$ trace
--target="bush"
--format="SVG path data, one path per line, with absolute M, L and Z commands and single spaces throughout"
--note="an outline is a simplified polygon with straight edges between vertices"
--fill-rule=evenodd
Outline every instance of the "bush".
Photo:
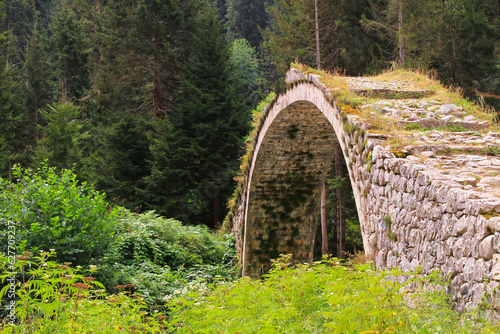
M 410 275 L 408 283 L 402 284 L 398 283 L 398 277 L 404 273 L 398 271 L 382 272 L 372 270 L 370 264 L 358 265 L 346 265 L 333 258 L 310 264 L 299 265 L 296 269 L 289 268 L 286 257 L 276 262 L 274 267 L 263 281 L 242 278 L 232 284 L 220 285 L 212 291 L 197 285 L 167 297 L 171 310 L 169 328 L 172 332 L 186 333 L 209 332 L 238 333 L 490 333 L 498 331 L 498 326 L 486 322 L 481 318 L 475 318 L 451 310 L 442 286 L 429 283 L 437 281 L 437 273 L 423 280 L 417 272 Z M 426 290 L 413 290 L 422 284 L 426 286 Z
M 59 176 L 54 168 L 50 168 L 44 164 L 35 171 L 17 166 L 13 168 L 13 175 L 17 182 L 10 182 L 0 178 L 0 252 L 7 254 L 18 253 L 24 249 L 56 250 L 58 262 L 71 262 L 75 265 L 82 265 L 96 262 L 98 258 L 102 257 L 108 249 L 115 231 L 115 227 L 119 214 L 118 209 L 110 210 L 103 194 L 94 190 L 85 183 L 79 183 L 75 175 L 69 170 L 62 170 Z
M 10 301 L 15 301 L 15 307 L 7 316 L 0 320 L 0 333 L 113 333 L 122 331 L 130 333 L 160 333 L 166 317 L 159 313 L 148 315 L 146 306 L 141 296 L 132 295 L 133 285 L 123 286 L 118 294 L 108 295 L 104 292 L 103 286 L 93 276 L 96 269 L 93 265 L 89 271 L 58 264 L 47 259 L 55 255 L 54 252 L 41 252 L 39 256 L 33 256 L 28 251 L 14 261 L 10 258 L 0 254 L 0 282 L 8 283 L 0 292 L 0 297 L 10 305 Z M 16 278 L 14 283 L 15 289 L 10 288 L 12 277 Z
M 205 225 L 191 226 L 183 226 L 181 222 L 174 219 L 169 219 L 159 216 L 152 211 L 138 215 L 130 213 L 120 220 L 118 233 L 112 256 L 114 262 L 126 265 L 138 264 L 147 260 L 157 265 L 175 268 L 182 266 L 187 267 L 192 267 L 197 264 L 208 263 L 219 263 L 224 255 L 224 249 L 223 242 L 213 235 Z
M 164 303 L 164 296 L 181 289 L 190 282 L 202 282 L 211 284 L 217 281 L 230 281 L 236 278 L 234 237 L 230 235 L 220 236 L 214 234 L 205 226 L 184 226 L 177 220 L 160 217 L 152 211 L 141 214 L 128 213 L 122 216 L 118 225 L 118 232 L 109 255 L 97 276 L 105 285 L 108 291 L 115 292 L 115 287 L 128 284 L 134 284 L 137 292 L 144 296 L 150 308 L 161 307 Z

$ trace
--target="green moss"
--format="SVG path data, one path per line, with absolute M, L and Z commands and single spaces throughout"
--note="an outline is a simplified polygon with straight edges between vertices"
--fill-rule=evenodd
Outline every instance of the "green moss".
M 287 132 L 287 134 L 288 138 L 292 140 L 296 139 L 298 133 L 300 129 L 296 126 L 298 125 L 292 124 L 294 125 L 291 125 Z

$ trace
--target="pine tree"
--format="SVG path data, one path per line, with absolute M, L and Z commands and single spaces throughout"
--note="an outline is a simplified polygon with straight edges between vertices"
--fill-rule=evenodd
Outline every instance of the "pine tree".
M 199 29 L 194 39 L 192 52 L 186 64 L 185 75 L 182 85 L 182 92 L 177 110 L 172 116 L 169 136 L 168 160 L 164 166 L 155 166 L 156 173 L 149 179 L 150 205 L 166 215 L 177 217 L 186 222 L 197 224 L 204 223 L 212 227 L 221 222 L 225 199 L 231 194 L 232 180 L 236 173 L 243 137 L 249 129 L 250 116 L 242 94 L 230 63 L 230 46 L 224 38 L 223 28 L 213 5 L 209 5 L 200 21 Z M 165 154 L 158 145 L 153 151 L 158 157 Z M 168 207 L 163 203 L 155 202 L 156 198 L 168 198 Z
M 69 169 L 73 168 L 73 164 L 80 164 L 82 157 L 80 141 L 87 135 L 82 131 L 83 125 L 78 118 L 79 111 L 78 108 L 69 102 L 65 103 L 58 103 L 48 106 L 46 110 L 41 110 L 42 116 L 47 124 L 43 128 L 43 137 L 39 142 L 34 159 L 36 163 L 40 163 L 46 160 L 48 165 L 53 167 Z M 79 169 L 80 165 L 75 167 Z
M 89 54 L 90 50 L 88 40 L 84 32 L 84 26 L 78 19 L 73 11 L 68 8 L 64 7 L 56 16 L 51 23 L 50 29 L 52 34 L 51 39 L 52 46 L 55 54 L 53 55 L 56 68 L 56 75 L 59 82 L 59 90 L 62 101 L 78 101 L 89 87 L 89 76 L 91 71 L 89 60 Z
M 266 4 L 273 1 L 255 0 L 227 0 L 227 16 L 228 34 L 231 40 L 239 39 L 242 38 L 247 40 L 254 48 L 258 49 L 262 41 L 260 30 L 266 28 L 268 21 L 268 17 L 265 8 Z

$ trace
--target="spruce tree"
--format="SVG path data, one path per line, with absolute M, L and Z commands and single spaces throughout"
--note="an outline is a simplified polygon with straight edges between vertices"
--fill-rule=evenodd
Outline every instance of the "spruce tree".
M 227 0 L 227 16 L 228 34 L 231 40 L 242 38 L 248 40 L 254 48 L 258 49 L 262 41 L 260 30 L 266 28 L 268 21 L 268 16 L 265 9 L 266 3 L 272 3 L 272 1 L 256 0 Z
M 84 32 L 84 25 L 79 21 L 74 12 L 67 8 L 63 8 L 56 16 L 52 22 L 50 28 L 52 36 L 51 41 L 54 53 L 53 57 L 56 68 L 56 75 L 59 82 L 59 90 L 62 100 L 76 101 L 82 97 L 84 93 L 89 87 L 89 76 L 91 71 L 89 60 L 89 54 L 90 50 L 88 40 Z
M 158 165 L 153 168 L 154 172 L 149 180 L 149 205 L 167 216 L 177 217 L 188 223 L 198 224 L 203 223 L 213 227 L 222 221 L 226 198 L 230 195 L 233 187 L 232 179 L 235 175 L 239 164 L 238 159 L 243 142 L 243 137 L 249 130 L 250 115 L 245 103 L 245 99 L 230 62 L 230 47 L 225 38 L 223 28 L 214 5 L 208 5 L 200 21 L 198 32 L 195 36 L 192 51 L 185 67 L 185 77 L 182 83 L 182 92 L 176 112 L 172 114 L 168 142 L 167 152 L 161 146 L 161 141 L 156 141 L 157 145 L 152 150 L 158 159 L 166 155 L 163 166 Z
M 10 171 L 14 164 L 22 162 L 26 159 L 26 143 L 23 136 L 23 116 L 24 110 L 22 94 L 23 88 L 18 65 L 20 52 L 18 40 L 15 35 L 17 24 L 13 18 L 18 14 L 23 14 L 14 12 L 12 2 L 4 3 L 0 2 L 0 112 L 0 177 L 6 177 L 10 178 Z
M 79 164 L 82 158 L 80 141 L 87 135 L 82 131 L 83 125 L 78 119 L 79 108 L 68 102 L 66 103 L 55 103 L 47 107 L 46 110 L 41 110 L 41 114 L 47 124 L 42 129 L 43 133 L 43 137 L 39 142 L 35 156 L 35 163 L 41 163 L 47 160 L 47 164 L 53 167 L 69 169 L 75 164 Z M 80 166 L 75 167 L 80 169 Z

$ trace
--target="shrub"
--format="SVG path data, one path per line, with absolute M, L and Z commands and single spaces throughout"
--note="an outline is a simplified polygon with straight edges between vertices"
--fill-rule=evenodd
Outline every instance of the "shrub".
M 408 283 L 400 284 L 397 278 L 404 273 L 398 271 L 382 272 L 372 270 L 370 264 L 358 265 L 343 264 L 333 258 L 314 263 L 301 265 L 294 269 L 290 268 L 285 257 L 276 262 L 274 267 L 263 281 L 243 278 L 230 285 L 221 285 L 212 291 L 197 286 L 167 298 L 172 312 L 168 326 L 170 330 L 181 333 L 210 332 L 239 333 L 482 333 L 486 333 L 498 328 L 479 319 L 472 320 L 463 315 L 453 311 L 446 302 L 446 295 L 440 285 L 429 283 L 437 280 L 437 273 L 426 279 L 421 279 L 418 273 L 410 274 Z M 414 292 L 410 287 L 418 286 L 422 283 L 427 286 L 427 290 Z
M 118 226 L 119 231 L 112 256 L 116 262 L 126 265 L 137 264 L 149 259 L 152 263 L 162 266 L 167 266 L 175 268 L 180 266 L 191 267 L 197 264 L 208 263 L 219 263 L 224 255 L 223 242 L 213 235 L 205 225 L 191 226 L 183 226 L 181 222 L 174 219 L 169 219 L 159 216 L 152 211 L 138 215 L 130 213 L 123 216 Z
M 119 213 L 118 209 L 110 210 L 103 194 L 96 191 L 85 183 L 79 183 L 75 175 L 69 170 L 62 170 L 59 175 L 54 168 L 50 168 L 44 164 L 35 171 L 17 166 L 13 168 L 13 175 L 17 182 L 10 182 L 0 178 L 0 251 L 6 254 L 10 251 L 18 251 L 23 248 L 44 250 L 55 249 L 57 253 L 57 260 L 61 262 L 71 262 L 76 265 L 88 264 L 94 262 L 105 253 L 115 232 L 115 226 Z
M 160 217 L 152 211 L 139 215 L 130 213 L 123 215 L 118 225 L 118 232 L 112 247 L 112 251 L 103 266 L 103 270 L 97 273 L 100 280 L 104 282 L 109 292 L 116 292 L 115 286 L 134 284 L 137 292 L 144 296 L 147 303 L 151 308 L 161 307 L 164 303 L 164 296 L 180 290 L 190 282 L 202 282 L 211 284 L 217 281 L 230 281 L 236 279 L 234 238 L 230 235 L 219 236 L 214 234 L 205 226 L 184 226 L 177 220 Z
M 5 284 L 15 277 L 15 290 L 13 295 L 10 282 L 0 292 L 0 297 L 10 303 L 9 299 L 15 301 L 15 310 L 9 310 L 9 316 L 0 319 L 0 333 L 113 333 L 121 331 L 132 333 L 160 333 L 162 323 L 166 317 L 159 313 L 148 315 L 146 307 L 141 296 L 132 295 L 133 285 L 121 287 L 121 292 L 114 295 L 104 294 L 103 285 L 93 278 L 96 268 L 92 266 L 90 270 L 83 270 L 47 260 L 56 253 L 52 252 L 41 252 L 39 257 L 26 252 L 15 261 L 6 256 L 0 254 L 0 280 Z

